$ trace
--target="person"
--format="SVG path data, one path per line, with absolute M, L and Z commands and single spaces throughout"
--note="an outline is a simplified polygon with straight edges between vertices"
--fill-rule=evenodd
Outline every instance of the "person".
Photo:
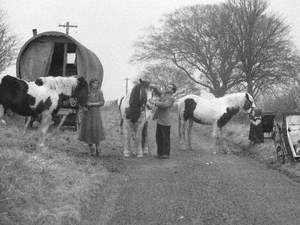
M 252 114 L 250 117 L 250 124 L 249 139 L 253 144 L 258 143 L 263 143 L 264 141 L 264 135 L 262 121 L 262 111 L 263 110 L 255 108 L 257 109 L 253 109 Z
M 170 154 L 170 135 L 171 123 L 170 110 L 173 105 L 175 100 L 173 96 L 172 96 L 176 91 L 176 87 L 173 83 L 172 85 L 168 85 L 165 90 L 165 92 L 159 100 L 155 100 L 154 103 L 157 108 L 156 111 L 156 116 L 155 116 L 157 120 L 156 133 L 157 155 L 158 158 L 162 158 L 165 159 L 169 158 Z
M 101 83 L 96 79 L 92 79 L 89 83 L 89 93 L 87 107 L 83 109 L 83 114 L 81 122 L 81 126 L 79 136 L 79 140 L 84 142 L 88 144 L 92 156 L 94 153 L 93 145 L 95 145 L 96 156 L 99 156 L 99 143 L 105 139 L 105 135 L 103 126 L 102 121 L 100 107 L 104 105 L 104 99 L 103 94 L 99 87 Z

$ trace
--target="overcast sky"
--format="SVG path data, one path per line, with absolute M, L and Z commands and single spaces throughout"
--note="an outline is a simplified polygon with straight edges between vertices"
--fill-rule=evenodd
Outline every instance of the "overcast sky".
M 163 14 L 170 12 L 177 8 L 187 5 L 203 3 L 211 3 L 223 2 L 223 0 L 0 0 L 1 7 L 6 13 L 7 22 L 12 32 L 17 35 L 20 41 L 20 48 L 32 35 L 32 29 L 35 28 L 40 32 L 51 31 L 57 31 L 66 32 L 63 28 L 58 27 L 59 24 L 63 24 L 68 21 L 74 25 L 78 25 L 78 28 L 70 28 L 70 35 L 94 52 L 98 56 L 104 67 L 104 77 L 102 89 L 107 100 L 114 99 L 124 95 L 125 91 L 125 77 L 132 79 L 137 76 L 141 68 L 128 63 L 129 59 L 133 52 L 132 43 L 136 41 L 138 36 L 143 35 L 148 27 L 156 24 Z M 300 48 L 300 0 L 271 0 L 270 3 L 270 10 L 277 13 L 282 16 L 291 27 L 291 35 L 296 45 Z M 15 66 L 9 68 L 8 72 L 12 74 L 16 73 Z

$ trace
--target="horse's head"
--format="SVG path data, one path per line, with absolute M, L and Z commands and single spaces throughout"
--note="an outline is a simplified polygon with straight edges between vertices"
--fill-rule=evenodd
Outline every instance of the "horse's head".
M 77 100 L 79 106 L 83 106 L 82 107 L 87 105 L 88 97 L 88 84 L 86 80 L 82 77 L 78 77 L 80 78 L 77 78 L 77 84 L 74 90 L 73 95 Z
M 139 83 L 136 87 L 140 88 L 139 89 L 139 105 L 146 105 L 148 100 L 151 98 L 151 93 L 150 82 L 148 81 L 144 81 L 146 80 L 139 79 Z
M 244 112 L 250 114 L 255 107 L 256 107 L 254 102 L 254 98 L 248 93 L 245 93 L 244 96 L 243 104 L 242 109 Z

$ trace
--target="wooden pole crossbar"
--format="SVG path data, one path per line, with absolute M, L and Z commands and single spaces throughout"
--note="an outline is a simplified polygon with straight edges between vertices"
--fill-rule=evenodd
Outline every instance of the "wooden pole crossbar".
M 69 28 L 76 28 L 79 26 L 75 25 L 70 25 L 69 21 L 68 23 L 67 21 L 66 24 L 61 25 L 63 24 L 59 24 L 59 27 L 63 27 L 66 28 L 66 34 L 69 34 Z

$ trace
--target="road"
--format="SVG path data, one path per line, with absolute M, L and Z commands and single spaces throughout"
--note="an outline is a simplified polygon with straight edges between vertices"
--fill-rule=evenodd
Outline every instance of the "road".
M 126 169 L 110 179 L 105 188 L 106 190 L 96 224 L 101 225 L 189 225 L 193 224 L 198 225 L 255 225 L 300 225 L 300 184 L 293 181 L 284 175 L 252 159 L 231 154 L 212 154 L 213 145 L 210 138 L 198 134 L 194 139 L 194 151 L 181 150 L 175 137 L 173 137 L 172 155 L 170 159 L 158 159 L 152 156 L 148 156 L 142 159 L 125 159 Z

